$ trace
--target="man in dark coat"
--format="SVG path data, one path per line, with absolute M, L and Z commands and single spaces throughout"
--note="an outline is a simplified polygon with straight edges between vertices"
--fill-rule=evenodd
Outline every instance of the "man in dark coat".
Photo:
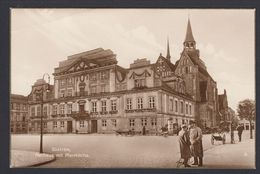
M 242 137 L 242 133 L 244 129 L 243 125 L 240 124 L 237 128 L 239 138 L 239 142 L 241 142 Z
M 184 161 L 183 163 L 185 167 L 190 167 L 190 165 L 188 165 L 188 161 L 191 156 L 190 148 L 190 144 L 188 128 L 186 125 L 182 125 L 178 135 L 179 137 L 180 150 L 181 158 L 185 160 Z
M 193 165 L 198 165 L 200 168 L 203 164 L 203 154 L 202 137 L 202 130 L 198 127 L 196 126 L 195 121 L 191 120 L 190 123 L 190 135 L 189 133 L 191 145 L 190 147 L 191 149 L 191 154 L 194 158 L 194 162 Z
M 143 126 L 142 133 L 144 136 L 146 134 L 146 130 L 145 126 Z

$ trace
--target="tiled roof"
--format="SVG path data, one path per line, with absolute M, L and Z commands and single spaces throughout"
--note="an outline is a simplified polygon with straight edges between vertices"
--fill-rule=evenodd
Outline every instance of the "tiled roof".
M 199 72 L 200 72 L 206 76 L 209 77 L 214 81 L 213 79 L 204 67 L 202 67 L 201 63 L 200 63 L 197 61 L 195 60 L 199 60 L 199 58 L 198 54 L 194 51 L 185 51 L 186 54 L 190 59 L 192 61 L 194 65 L 198 65 L 198 68 Z M 177 65 L 177 62 L 176 63 Z

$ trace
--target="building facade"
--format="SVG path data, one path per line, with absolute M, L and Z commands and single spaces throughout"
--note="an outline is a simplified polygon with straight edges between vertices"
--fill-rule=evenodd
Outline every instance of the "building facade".
M 54 84 L 50 85 L 42 79 L 36 81 L 28 98 L 30 107 L 29 112 L 30 117 L 29 132 L 39 132 L 41 125 L 41 116 L 43 116 L 43 122 L 44 132 L 55 133 L 111 133 L 117 130 L 132 130 L 141 131 L 143 127 L 150 132 L 155 132 L 160 130 L 164 126 L 175 124 L 179 126 L 192 120 L 197 120 L 201 125 L 209 127 L 216 126 L 220 116 L 219 113 L 217 84 L 213 79 L 208 72 L 205 64 L 200 57 L 192 32 L 190 21 L 188 21 L 186 36 L 183 45 L 183 50 L 179 59 L 174 64 L 171 58 L 169 47 L 169 40 L 167 43 L 167 54 L 164 58 L 161 53 L 154 64 L 146 59 L 136 59 L 127 69 L 117 65 L 116 55 L 110 50 L 105 50 L 100 48 L 69 56 L 66 60 L 59 62 L 59 66 L 54 69 Z
M 248 120 L 244 119 L 241 119 L 237 122 L 239 122 L 239 124 L 243 125 L 245 131 L 246 130 L 250 130 L 250 122 Z M 252 129 L 253 130 L 255 130 L 255 122 L 253 119 L 251 123 Z
M 27 133 L 28 131 L 28 119 L 29 121 L 28 112 L 28 101 L 27 97 L 21 95 L 11 94 L 10 99 L 10 132 L 13 133 Z

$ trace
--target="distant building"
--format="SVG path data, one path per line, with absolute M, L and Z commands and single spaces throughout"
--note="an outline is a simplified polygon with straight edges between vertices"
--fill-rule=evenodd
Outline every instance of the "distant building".
M 239 124 L 242 124 L 244 126 L 244 130 L 250 130 L 250 124 L 248 120 L 244 119 L 240 120 L 239 119 Z M 251 124 L 252 126 L 253 131 L 255 128 L 255 122 L 253 119 Z
M 27 133 L 28 131 L 28 101 L 27 97 L 21 95 L 11 94 L 10 101 L 10 132 L 13 133 Z
M 116 130 L 132 130 L 141 131 L 144 127 L 149 132 L 155 132 L 166 126 L 175 125 L 179 126 L 192 120 L 196 120 L 200 126 L 207 127 L 216 126 L 222 118 L 222 107 L 226 113 L 227 99 L 218 95 L 217 84 L 213 79 L 208 72 L 205 64 L 200 57 L 199 51 L 196 47 L 196 42 L 193 36 L 190 21 L 188 21 L 186 36 L 183 45 L 183 50 L 179 59 L 174 63 L 170 54 L 169 43 L 167 39 L 167 53 L 165 58 L 161 53 L 154 64 L 145 58 L 135 60 L 128 69 L 117 65 L 116 55 L 110 50 L 105 50 L 100 48 L 69 56 L 66 60 L 59 62 L 59 66 L 54 69 L 54 85 L 50 85 L 43 80 L 37 80 L 32 87 L 32 90 L 28 97 L 30 122 L 29 127 L 29 132 L 40 132 L 41 117 L 43 114 L 43 122 L 44 132 L 55 133 L 110 133 Z
M 226 90 L 224 90 L 224 94 L 218 95 L 218 102 L 219 110 L 220 114 L 219 121 L 230 121 L 231 119 L 229 114 L 229 110 L 227 97 Z

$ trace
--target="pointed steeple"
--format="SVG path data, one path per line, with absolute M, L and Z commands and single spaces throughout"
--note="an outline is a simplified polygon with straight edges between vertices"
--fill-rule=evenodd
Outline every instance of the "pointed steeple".
M 186 37 L 184 42 L 195 42 L 192 32 L 191 24 L 190 23 L 190 19 L 188 19 L 188 23 L 186 33 Z
M 197 48 L 196 47 L 196 42 L 193 36 L 192 30 L 190 22 L 190 20 L 188 17 L 188 22 L 187 27 L 185 40 L 183 44 L 184 44 L 184 48 L 189 49 Z
M 169 61 L 171 57 L 170 54 L 169 43 L 169 39 L 167 37 L 167 53 L 166 57 Z

